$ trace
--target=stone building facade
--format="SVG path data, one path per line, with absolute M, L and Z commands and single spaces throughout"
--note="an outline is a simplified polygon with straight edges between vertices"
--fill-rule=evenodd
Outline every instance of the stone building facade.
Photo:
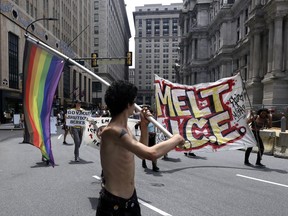
M 192 0 L 183 0 L 183 8 L 180 17 L 180 24 L 183 37 L 180 44 L 180 71 L 181 83 L 193 85 L 198 83 L 214 81 L 240 72 L 245 85 L 245 90 L 248 94 L 249 98 L 247 106 L 257 107 L 263 106 L 280 111 L 287 111 L 288 105 L 288 23 L 288 1 L 284 0 Z
M 93 4 L 91 7 L 91 22 L 92 26 L 91 31 L 91 38 L 92 52 L 97 53 L 99 58 L 118 58 L 125 57 L 127 52 L 129 51 L 129 39 L 131 38 L 131 34 L 127 16 L 126 7 L 124 0 L 110 1 L 96 0 L 92 0 Z M 99 64 L 99 66 L 93 69 L 96 74 L 107 81 L 108 83 L 112 83 L 115 80 L 128 80 L 128 67 L 123 64 Z M 92 98 L 93 104 L 104 105 L 104 96 L 107 86 L 98 81 L 94 78 L 92 83 L 93 87 Z
M 24 1 L 18 0 L 1 0 L 0 3 L 0 67 L 0 123 L 11 120 L 11 116 L 6 118 L 7 113 L 21 113 L 22 109 L 22 65 L 25 40 L 25 33 L 27 28 L 30 35 L 44 42 L 53 48 L 72 58 L 77 58 L 90 55 L 91 51 L 89 31 L 80 35 L 77 35 L 90 24 L 90 1 L 68 0 L 51 1 L 43 0 L 39 1 L 29 0 Z M 64 71 L 58 86 L 54 102 L 54 107 L 56 110 L 66 106 L 70 106 L 74 99 L 81 99 L 86 107 L 92 103 L 92 95 L 90 90 L 92 86 L 92 76 L 84 73 L 74 66 L 65 65 Z M 57 21 L 53 21 L 43 20 L 42 18 L 57 18 Z M 84 63 L 88 68 L 90 63 Z M 31 23 L 39 19 L 42 19 L 32 24 Z
M 175 70 L 174 68 L 175 62 L 178 58 L 178 49 L 181 38 L 180 26 L 178 24 L 180 11 L 182 7 L 182 3 L 174 3 L 169 5 L 155 4 L 149 4 L 137 7 L 135 12 L 133 12 L 135 29 L 135 84 L 138 88 L 138 93 L 137 104 L 148 104 L 153 105 L 154 101 L 154 73 L 164 78 L 172 81 L 176 80 Z

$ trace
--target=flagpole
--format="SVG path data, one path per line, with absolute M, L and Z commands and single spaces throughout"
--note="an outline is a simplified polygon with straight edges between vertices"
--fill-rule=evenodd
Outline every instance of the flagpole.
M 86 72 L 98 80 L 103 84 L 107 86 L 107 87 L 111 85 L 105 80 L 94 73 L 85 67 L 69 57 L 60 52 L 56 50 L 44 43 L 39 40 L 34 38 L 27 34 L 25 34 L 26 38 L 32 42 L 36 44 L 38 44 L 44 47 L 54 53 L 63 58 L 68 62 L 73 64 L 79 68 Z M 164 135 L 168 137 L 169 138 L 171 138 L 173 135 L 164 127 L 156 120 L 151 116 L 151 117 L 146 118 L 151 122 L 160 130 L 164 133 Z M 142 109 L 140 106 L 135 103 L 135 106 L 136 110 L 140 112 Z

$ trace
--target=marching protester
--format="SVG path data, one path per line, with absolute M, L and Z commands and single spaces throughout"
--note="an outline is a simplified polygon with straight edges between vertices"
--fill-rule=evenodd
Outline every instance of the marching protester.
M 151 147 L 147 147 L 148 141 L 148 126 L 149 122 L 146 118 L 152 115 L 146 107 L 141 112 L 140 130 L 141 130 L 140 142 L 136 140 L 128 126 L 128 117 L 133 114 L 136 105 L 134 105 L 137 93 L 137 87 L 128 82 L 122 81 L 116 81 L 109 86 L 105 94 L 105 101 L 111 114 L 112 118 L 107 127 L 106 126 L 101 134 L 100 156 L 105 182 L 100 193 L 96 216 L 115 215 L 129 215 L 138 216 L 142 214 L 139 205 L 135 187 L 135 161 L 134 156 L 151 160 L 154 160 L 160 157 L 177 146 L 183 146 L 185 140 L 178 134 L 167 140 Z
M 149 122 L 148 127 L 148 133 L 149 137 L 148 146 L 151 147 L 155 145 L 156 141 L 156 130 L 155 125 L 151 122 Z M 157 166 L 157 159 L 153 160 L 152 161 L 152 169 L 154 172 L 158 172 L 159 170 L 159 168 Z M 143 168 L 147 168 L 146 161 L 144 158 L 142 161 L 142 166 Z M 150 113 L 153 114 L 153 112 L 150 108 Z
M 257 142 L 258 151 L 257 156 L 256 165 L 260 167 L 264 167 L 266 166 L 261 163 L 263 152 L 264 154 L 264 147 L 263 142 L 260 136 L 260 130 L 264 129 L 265 128 L 271 128 L 272 124 L 272 118 L 268 109 L 262 108 L 257 111 L 257 115 L 256 116 L 252 115 L 247 119 L 247 124 L 251 123 L 251 128 Z M 253 147 L 250 147 L 246 149 L 245 154 L 245 159 L 244 164 L 248 166 L 249 166 L 253 165 L 249 162 L 249 157 Z
M 67 144 L 66 140 L 69 130 L 69 126 L 66 125 L 66 119 L 67 115 L 65 110 L 65 113 L 63 114 L 62 127 L 63 131 L 64 129 L 63 144 L 66 144 L 67 146 L 68 142 Z
M 79 149 L 82 141 L 83 131 L 83 127 L 79 126 L 72 126 L 71 129 L 72 138 L 73 138 L 75 146 L 74 149 L 75 162 L 79 162 L 80 161 L 79 156 Z M 74 110 L 84 110 L 81 107 L 81 102 L 80 100 L 76 100 L 75 103 L 75 108 L 72 109 Z

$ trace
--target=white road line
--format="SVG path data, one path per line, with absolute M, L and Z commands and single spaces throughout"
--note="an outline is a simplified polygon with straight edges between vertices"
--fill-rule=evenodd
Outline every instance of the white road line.
M 167 216 L 173 216 L 169 214 L 149 204 L 138 198 L 138 202 L 144 206 L 160 214 L 160 215 Z M 99 176 L 95 175 L 91 177 L 98 179 L 96 180 L 101 180 L 101 178 Z
M 102 179 L 98 176 L 95 175 L 91 177 L 98 179 L 96 180 L 100 180 Z
M 288 188 L 288 185 L 281 184 L 279 183 L 268 181 L 260 179 L 247 176 L 245 176 L 240 174 L 236 174 L 236 176 L 245 178 L 253 180 L 262 182 L 272 184 L 279 186 L 286 187 Z
M 149 208 L 154 211 L 164 216 L 173 216 L 169 214 L 151 205 L 138 198 L 139 203 L 147 207 L 148 208 Z
M 62 136 L 62 135 L 61 133 L 58 137 L 59 140 Z

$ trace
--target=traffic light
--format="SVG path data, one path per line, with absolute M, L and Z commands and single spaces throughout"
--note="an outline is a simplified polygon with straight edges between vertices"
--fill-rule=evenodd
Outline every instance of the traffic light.
M 132 52 L 127 52 L 126 54 L 125 65 L 128 66 L 132 66 Z
M 97 61 L 98 54 L 96 53 L 92 53 L 91 56 L 91 67 L 97 67 L 98 66 Z

